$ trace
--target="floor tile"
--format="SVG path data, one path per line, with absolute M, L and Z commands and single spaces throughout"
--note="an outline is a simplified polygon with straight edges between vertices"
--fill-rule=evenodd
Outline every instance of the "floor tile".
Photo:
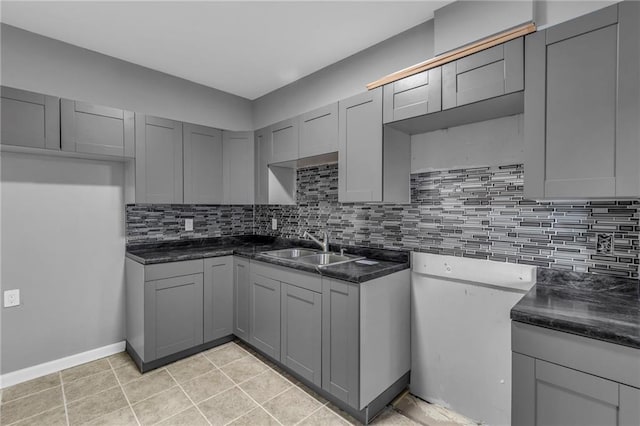
M 133 405 L 134 412 L 142 425 L 148 425 L 157 423 L 179 413 L 192 406 L 191 402 L 182 390 L 177 385 L 150 398 Z
M 77 400 L 103 391 L 119 385 L 112 370 L 110 370 L 105 372 L 82 378 L 69 383 L 65 383 L 63 389 L 67 403 L 69 403 Z
M 124 408 L 105 415 L 91 421 L 86 425 L 99 426 L 137 426 L 138 424 L 136 419 L 131 408 L 127 406 Z
M 121 366 L 114 369 L 116 375 L 121 384 L 125 384 L 132 381 L 143 377 L 143 375 L 132 360 L 126 363 Z M 153 372 L 149 372 L 144 374 L 147 375 Z
M 362 424 L 358 421 L 348 413 L 337 406 L 331 403 L 330 403 L 326 405 L 329 409 L 343 419 L 348 423 L 354 425 L 360 425 Z
M 61 372 L 63 382 L 67 383 L 87 376 L 106 371 L 111 369 L 110 365 L 106 358 L 103 358 L 98 360 L 67 369 Z
M 203 413 L 213 425 L 224 425 L 235 419 L 240 417 L 257 407 L 256 403 L 250 399 L 247 395 L 238 388 L 235 387 L 222 393 L 199 404 L 198 406 Z
M 231 342 L 224 345 L 217 347 L 205 352 L 204 355 L 216 365 L 216 366 L 221 367 L 229 363 L 245 357 L 249 355 L 249 353 L 239 347 L 239 346 L 232 342 Z
M 12 400 L 32 394 L 43 390 L 52 388 L 61 385 L 59 372 L 48 375 L 25 382 L 7 388 L 2 391 L 2 402 L 6 403 Z
M 167 419 L 158 424 L 160 426 L 208 426 L 209 424 L 207 420 L 200 413 L 196 407 L 192 407 Z
M 66 405 L 70 424 L 71 426 L 84 423 L 121 409 L 128 405 L 125 397 L 120 387 L 117 387 L 88 397 Z
M 166 370 L 162 369 L 151 372 L 136 380 L 123 385 L 123 388 L 131 404 L 134 404 L 153 395 L 166 390 L 176 385 L 176 382 L 174 381 Z
M 130 362 L 132 363 L 133 361 L 129 355 L 126 351 L 121 352 L 108 357 L 108 359 L 112 367 L 115 369 L 124 365 L 125 365 Z
M 236 426 L 252 426 L 256 425 L 265 426 L 278 426 L 279 424 L 276 420 L 263 409 L 260 407 L 258 407 L 241 417 L 232 422 L 231 425 Z
M 169 365 L 166 368 L 176 381 L 181 384 L 203 374 L 204 374 L 216 368 L 208 359 L 201 354 L 198 354 Z
M 62 388 L 60 386 L 46 390 L 5 403 L 0 406 L 0 414 L 3 424 L 9 424 L 17 421 L 52 409 L 63 404 Z
M 421 423 L 418 423 L 404 416 L 391 408 L 386 408 L 383 412 L 376 417 L 372 423 L 373 425 L 382 426 L 421 426 Z
M 67 426 L 67 420 L 65 411 L 64 406 L 58 406 L 58 407 L 35 416 L 24 419 L 18 422 L 13 424 L 12 426 Z
M 344 426 L 350 424 L 331 410 L 326 407 L 323 407 L 319 410 L 318 410 L 298 424 L 301 426 Z
M 435 404 L 431 404 L 410 394 L 406 394 L 394 404 L 396 410 L 405 416 L 421 424 L 436 425 L 477 425 L 473 421 L 457 413 Z
M 278 396 L 266 402 L 263 407 L 284 425 L 291 425 L 296 423 L 308 416 L 322 405 L 297 387 L 294 387 Z
M 271 370 L 267 370 L 259 375 L 241 384 L 240 387 L 247 393 L 257 402 L 261 404 L 288 389 L 293 385 L 278 374 Z
M 252 356 L 250 356 L 238 360 L 221 367 L 221 370 L 231 378 L 235 383 L 240 383 L 257 375 L 267 370 L 267 366 Z
M 200 402 L 233 387 L 234 383 L 228 378 L 221 371 L 217 369 L 183 384 L 182 387 L 189 397 L 196 403 Z

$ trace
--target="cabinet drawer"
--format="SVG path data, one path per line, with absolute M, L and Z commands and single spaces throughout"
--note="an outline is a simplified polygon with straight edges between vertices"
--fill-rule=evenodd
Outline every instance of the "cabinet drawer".
M 252 273 L 278 281 L 283 282 L 312 291 L 319 293 L 322 293 L 322 285 L 320 275 L 293 270 L 290 268 L 262 263 L 252 262 L 251 267 Z
M 524 56 L 523 39 L 519 38 L 500 45 L 496 46 L 444 65 L 442 69 L 442 110 L 447 109 L 523 90 L 524 86 Z
M 203 273 L 204 268 L 202 259 L 195 260 L 148 265 L 144 266 L 145 281 L 155 280 L 191 274 Z

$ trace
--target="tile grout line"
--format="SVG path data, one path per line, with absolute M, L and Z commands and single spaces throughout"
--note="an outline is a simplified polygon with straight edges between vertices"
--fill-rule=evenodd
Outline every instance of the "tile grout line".
M 64 389 L 64 383 L 62 379 L 62 370 L 58 372 L 60 383 L 61 381 L 61 389 L 63 400 L 63 405 L 65 413 L 65 417 L 67 426 L 70 426 L 70 422 L 68 412 L 66 397 Z
M 28 397 L 36 395 L 43 392 L 48 391 L 57 387 L 62 386 L 62 382 L 61 380 L 60 384 L 44 389 L 36 391 L 8 401 L 3 401 L 0 405 L 4 405 L 15 402 Z M 56 373 L 51 373 L 54 374 Z
M 177 385 L 193 405 L 196 409 L 203 417 L 208 424 L 211 425 L 211 423 L 209 420 L 195 403 L 182 386 L 175 378 L 170 372 L 167 368 L 166 370 L 167 372 L 170 376 L 176 383 Z M 180 413 L 175 413 L 178 414 Z
M 110 361 L 107 357 L 107 361 L 113 373 L 120 388 L 120 389 L 124 396 L 129 408 L 133 414 L 134 418 L 139 426 L 141 426 L 141 423 L 138 418 L 128 397 L 120 380 L 115 372 L 115 369 Z

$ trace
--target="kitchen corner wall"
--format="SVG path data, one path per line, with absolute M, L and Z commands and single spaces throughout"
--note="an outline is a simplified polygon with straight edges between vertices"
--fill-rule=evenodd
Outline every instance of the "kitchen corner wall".
M 579 271 L 638 278 L 639 201 L 541 202 L 523 199 L 523 165 L 519 164 L 418 173 L 411 175 L 411 204 L 401 205 L 338 203 L 337 164 L 298 169 L 297 188 L 298 204 L 294 206 L 255 206 L 255 228 L 257 234 L 298 238 L 306 229 L 313 233 L 328 229 L 331 242 L 352 245 L 404 249 Z M 597 234 L 612 235 L 613 245 L 610 254 L 596 253 Z M 271 231 L 271 218 L 278 218 L 279 231 Z

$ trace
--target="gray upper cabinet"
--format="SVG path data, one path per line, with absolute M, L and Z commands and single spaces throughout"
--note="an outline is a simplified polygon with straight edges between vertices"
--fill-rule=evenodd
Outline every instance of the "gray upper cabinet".
M 636 2 L 623 2 L 525 37 L 526 63 L 525 118 L 524 123 L 526 175 L 524 185 L 525 196 L 529 198 L 576 198 L 637 197 L 640 193 L 640 153 L 638 117 L 640 113 L 640 29 L 640 5 Z
M 2 86 L 1 91 L 1 144 L 12 145 L 27 147 L 60 150 L 60 98 Z
M 268 185 L 269 169 L 268 169 L 270 149 L 269 136 L 270 132 L 268 127 L 267 127 L 254 132 L 254 148 L 255 174 L 254 178 L 255 190 L 255 204 L 268 204 Z
M 184 176 L 184 204 L 223 204 L 223 148 L 222 131 L 204 126 L 184 123 L 183 128 Z
M 251 273 L 250 290 L 249 298 L 250 302 L 250 313 L 249 311 L 250 325 L 249 342 L 254 346 L 266 354 L 275 359 L 280 359 L 280 338 L 281 334 L 280 301 L 280 282 L 255 273 Z
M 143 115 L 135 113 L 136 140 L 135 177 L 135 199 L 137 203 L 156 203 L 179 204 L 183 202 L 183 144 L 182 123 L 166 119 Z
M 282 327 L 281 342 L 281 362 L 306 379 L 318 386 L 322 385 L 321 369 L 322 365 L 321 351 L 322 343 L 322 294 L 282 282 L 281 287 L 281 323 Z
M 292 118 L 277 123 L 269 127 L 269 141 L 268 146 L 270 147 L 269 160 L 269 164 L 289 161 L 298 159 L 298 145 L 299 139 L 298 126 L 298 122 L 297 118 Z
M 440 66 L 432 69 L 410 76 L 384 86 L 384 97 L 383 120 L 384 124 L 392 122 L 435 112 L 441 111 L 442 107 L 442 71 Z
M 339 161 L 338 165 L 339 179 L 339 202 L 369 202 L 382 200 L 383 158 L 382 99 L 382 88 L 377 89 L 360 94 L 339 102 Z
M 359 289 L 357 285 L 329 279 L 322 279 L 322 306 L 322 388 L 334 396 L 354 407 L 359 409 L 360 365 L 359 302 Z
M 134 112 L 65 99 L 60 102 L 61 116 L 61 147 L 63 151 L 114 156 L 119 157 L 133 158 L 135 153 Z
M 234 132 L 224 131 L 222 136 L 223 142 L 223 168 L 224 204 L 254 204 L 254 139 L 253 132 Z
M 442 66 L 442 110 L 447 109 L 523 90 L 524 86 L 524 55 L 523 38 L 518 38 L 446 64 Z
M 299 118 L 299 157 L 304 158 L 338 151 L 338 102 L 329 105 L 301 115 Z
M 249 341 L 249 316 L 250 302 L 249 298 L 250 286 L 250 264 L 248 260 L 234 257 L 233 262 L 233 334 L 245 341 Z
M 203 307 L 204 339 L 205 343 L 233 334 L 233 321 L 234 265 L 232 256 L 224 256 L 222 257 L 208 258 L 204 259 Z

